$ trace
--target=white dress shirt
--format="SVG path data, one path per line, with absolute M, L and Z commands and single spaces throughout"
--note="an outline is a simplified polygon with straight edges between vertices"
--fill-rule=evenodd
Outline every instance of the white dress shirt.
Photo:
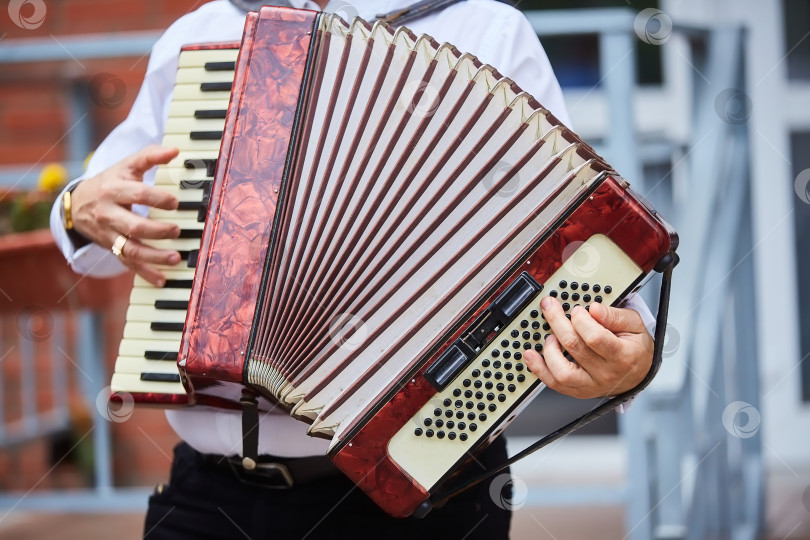
M 493 0 L 468 0 L 407 24 L 417 34 L 429 34 L 438 41 L 452 43 L 458 50 L 475 54 L 483 62 L 492 65 L 537 99 L 565 124 L 570 124 L 561 92 L 546 55 L 526 18 L 513 8 Z M 215 0 L 182 17 L 171 26 L 153 47 L 143 84 L 128 116 L 104 141 L 95 152 L 83 177 L 92 177 L 127 156 L 150 144 L 160 144 L 172 94 L 179 51 L 183 45 L 205 42 L 240 41 L 246 14 L 225 0 Z M 219 454 L 237 454 L 241 452 L 241 418 L 239 412 L 199 408 L 167 411 L 167 418 L 179 436 L 201 452 Z M 259 453 L 283 456 L 323 455 L 328 441 L 306 437 L 304 425 L 285 415 L 268 413 L 261 418 Z M 101 277 L 117 275 L 127 269 L 108 250 L 92 243 L 76 250 L 63 228 L 58 203 L 51 213 L 51 228 L 57 243 L 75 272 Z M 387 1 L 353 0 L 350 7 L 347 2 L 332 1 L 325 11 L 336 11 L 345 16 L 355 10 L 364 20 L 409 5 L 413 0 L 391 0 Z M 294 7 L 318 10 L 318 6 L 312 1 L 293 0 Z M 151 184 L 154 180 L 154 169 L 144 176 L 144 182 Z M 146 207 L 135 206 L 134 211 L 146 216 Z M 646 312 L 645 319 L 652 319 L 645 305 L 634 306 Z

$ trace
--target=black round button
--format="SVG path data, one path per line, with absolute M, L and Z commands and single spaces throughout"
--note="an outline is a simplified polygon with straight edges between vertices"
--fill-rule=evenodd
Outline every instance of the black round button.
M 571 300 L 577 302 L 575 301 L 579 301 L 580 297 L 580 294 L 578 293 L 573 293 L 571 296 Z
M 594 301 L 600 304 L 603 300 L 602 296 L 598 295 L 594 298 Z
M 588 291 L 590 287 L 588 283 L 583 283 L 581 286 L 581 290 L 584 291 Z
M 446 433 L 442 430 L 439 430 L 436 434 L 437 438 L 442 439 L 444 438 L 445 434 Z
M 482 422 L 487 420 L 487 416 L 485 413 L 481 413 L 478 418 L 479 418 L 480 422 L 481 420 Z
M 562 307 L 564 311 L 568 311 L 570 308 L 570 307 L 569 303 L 566 302 L 562 304 Z
M 592 298 L 590 294 L 585 294 L 584 296 L 583 294 L 582 300 L 587 303 L 588 302 L 590 302 Z
M 432 419 L 430 418 L 426 418 L 423 423 L 424 423 L 425 426 L 428 427 L 432 425 Z
M 485 368 L 490 366 L 490 361 L 487 359 L 483 359 L 481 363 L 482 367 L 484 367 Z
M 426 430 L 425 434 L 427 437 L 431 437 L 434 435 L 434 431 L 431 429 L 427 429 L 429 430 Z
M 500 351 L 497 349 L 493 349 L 495 350 L 492 350 L 491 354 L 493 358 L 496 358 L 500 356 Z
M 534 348 L 537 352 L 541 352 L 543 347 L 543 345 L 539 343 L 535 344 Z
M 509 351 L 504 351 L 503 354 L 503 358 L 507 359 L 511 357 L 511 352 Z
M 534 332 L 532 336 L 532 339 L 536 341 L 538 341 L 540 340 L 542 336 L 540 332 Z
M 435 408 L 434 411 L 433 410 L 435 416 L 441 416 L 442 412 L 442 409 L 438 408 Z
M 448 409 L 448 410 L 445 411 L 445 416 L 448 418 L 452 418 L 453 414 L 453 411 Z
M 489 392 L 486 396 L 487 400 L 491 401 L 495 399 L 495 394 L 491 392 Z
M 563 291 L 560 295 L 560 298 L 563 300 L 568 300 L 569 296 L 569 294 L 567 291 Z
M 494 363 L 493 361 L 492 367 L 495 369 L 500 369 L 502 365 L 503 364 L 499 361 L 495 361 Z
M 443 405 L 446 407 L 448 407 L 452 404 L 452 400 L 449 398 L 445 398 L 443 402 Z
M 501 346 L 504 347 L 509 347 L 509 340 L 507 339 L 503 339 L 501 342 Z
M 447 428 L 451 429 L 455 427 L 455 425 L 454 421 L 450 420 L 448 420 L 445 425 Z
M 499 402 L 503 402 L 506 401 L 506 395 L 504 394 L 499 394 L 498 396 L 498 400 Z
M 469 430 L 473 432 L 475 432 L 477 429 L 477 424 L 473 423 L 471 423 L 469 427 Z
M 531 333 L 527 330 L 522 333 L 522 337 L 525 341 L 526 340 L 530 339 L 531 335 Z
M 606 285 L 604 288 L 604 292 L 607 294 L 611 294 L 612 292 L 612 288 L 610 285 Z
M 477 405 L 477 409 L 480 410 L 484 410 L 486 406 L 485 403 L 481 402 L 480 401 Z
M 453 440 L 455 440 L 456 436 L 456 433 L 454 432 L 449 432 L 448 435 L 448 439 Z
M 464 412 L 462 411 L 457 411 L 456 414 L 456 418 L 459 419 L 463 419 L 464 417 Z
M 474 412 L 471 412 L 467 413 L 467 419 L 470 420 L 474 420 L 475 418 L 475 414 Z
M 454 397 L 459 397 L 461 394 L 461 390 L 457 388 L 453 390 L 453 393 Z
M 463 405 L 463 401 L 459 399 L 455 401 L 454 406 L 457 408 L 461 408 Z
M 475 369 L 471 372 L 471 376 L 475 378 L 479 377 L 481 373 L 479 369 Z
M 471 398 L 473 394 L 472 390 L 469 390 L 469 389 L 464 392 L 464 397 L 467 398 Z
M 561 280 L 559 283 L 559 287 L 562 288 L 568 287 L 566 286 L 568 285 L 567 282 L 565 280 Z
M 516 360 L 520 360 L 522 357 L 522 353 L 518 352 L 517 351 L 514 355 L 514 359 Z
M 522 319 L 520 324 L 521 328 L 527 328 L 529 324 L 528 320 L 524 319 Z
M 459 430 L 463 430 L 467 427 L 465 422 L 458 422 L 457 427 Z
M 530 312 L 530 317 L 535 318 L 537 318 L 539 315 L 539 311 L 536 309 L 535 309 Z
M 445 424 L 444 423 L 442 419 L 437 419 L 435 423 L 435 426 L 437 427 L 441 427 Z
M 462 441 L 466 441 L 468 439 L 468 435 L 466 433 L 462 433 L 459 435 L 459 439 Z
M 571 282 L 570 287 L 572 290 L 576 290 L 579 288 L 579 284 L 576 282 Z
M 593 291 L 593 292 L 597 293 L 601 291 L 601 286 L 598 284 L 594 284 L 592 289 Z
M 474 387 L 477 388 L 481 388 L 483 383 L 482 382 L 481 380 L 476 380 L 474 384 Z
M 506 380 L 508 381 L 512 381 L 514 378 L 514 374 L 512 373 L 507 373 L 506 376 Z
M 414 430 L 414 434 L 417 436 L 421 436 L 423 434 L 423 430 L 421 428 L 417 428 Z
M 521 345 L 520 341 L 515 340 L 515 341 L 512 342 L 512 347 L 516 349 L 519 349 Z
M 496 404 L 492 403 L 490 405 L 489 403 L 488 410 L 491 412 L 495 412 L 497 408 Z
M 492 376 L 492 372 L 489 370 L 485 370 L 483 374 L 483 377 L 488 379 L 489 378 Z
M 519 330 L 515 329 L 513 329 L 510 333 L 511 337 L 515 338 L 519 336 Z
M 474 403 L 472 401 L 468 401 L 465 406 L 466 406 L 467 409 L 472 409 L 474 407 Z
M 483 392 L 479 391 L 475 393 L 475 398 L 479 400 L 483 399 L 484 395 Z
M 469 379 L 464 379 L 462 383 L 464 387 L 469 387 L 471 384 L 471 380 Z
M 502 383 L 498 383 L 495 388 L 500 392 L 501 390 L 502 392 L 505 387 L 504 383 L 500 382 Z
M 532 324 L 532 328 L 535 330 L 539 329 L 540 327 L 541 326 L 539 321 L 534 321 Z
M 550 330 L 550 326 L 548 322 L 544 323 L 542 327 L 544 329 L 542 330 L 548 331 Z
M 519 374 L 517 377 L 517 381 L 521 383 L 525 381 L 525 375 L 523 374 Z
M 524 350 L 528 350 L 532 348 L 532 344 L 528 342 L 525 342 L 523 346 Z
M 485 385 L 485 387 L 488 391 L 489 390 L 493 388 L 493 384 L 491 381 L 487 381 Z
M 516 371 L 520 372 L 521 371 L 525 368 L 524 367 L 522 363 L 517 363 L 515 367 Z
M 508 370 L 512 369 L 512 363 L 510 362 L 505 362 L 503 366 L 504 369 Z
M 516 386 L 513 384 L 509 384 L 507 388 L 507 389 L 509 392 L 513 392 L 516 390 Z
M 501 379 L 503 375 L 502 372 L 498 371 L 499 372 L 495 372 L 494 377 L 496 380 L 500 380 Z
M 553 298 L 557 298 L 558 294 L 559 293 L 555 290 L 553 290 L 549 292 L 549 296 Z

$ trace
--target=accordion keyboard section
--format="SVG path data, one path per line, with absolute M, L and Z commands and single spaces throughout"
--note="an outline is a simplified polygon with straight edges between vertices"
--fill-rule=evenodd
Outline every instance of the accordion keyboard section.
M 143 240 L 143 244 L 181 252 L 181 262 L 174 266 L 161 268 L 167 279 L 165 287 L 158 289 L 140 277 L 135 277 L 126 323 L 111 385 L 112 392 L 129 392 L 137 402 L 172 403 L 185 403 L 186 395 L 176 363 L 207 211 L 209 198 L 229 102 L 238 50 L 235 45 L 196 46 L 180 53 L 176 82 L 162 145 L 179 148 L 179 155 L 167 165 L 158 167 L 155 179 L 156 186 L 175 195 L 180 202 L 176 211 L 150 209 L 149 217 L 154 220 L 175 223 L 182 229 L 179 238 L 171 240 Z
M 425 376 L 442 389 L 411 418 L 389 442 L 388 453 L 403 471 L 426 489 L 432 489 L 458 463 L 470 455 L 480 443 L 498 434 L 544 385 L 527 368 L 523 356 L 525 350 L 534 349 L 541 353 L 546 339 L 551 332 L 538 305 L 544 296 L 559 298 L 567 314 L 577 305 L 588 306 L 595 302 L 611 305 L 643 274 L 642 269 L 605 235 L 597 234 L 586 240 L 544 284 L 534 288 L 535 294 L 509 323 L 495 332 L 473 357 L 453 353 L 453 346 L 435 362 L 434 366 L 448 365 L 448 369 L 428 370 Z M 436 381 L 436 371 L 441 371 L 440 381 Z

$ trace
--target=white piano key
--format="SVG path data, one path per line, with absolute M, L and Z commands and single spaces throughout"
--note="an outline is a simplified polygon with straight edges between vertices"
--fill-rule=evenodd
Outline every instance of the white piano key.
M 206 91 L 202 91 L 199 83 L 190 83 L 188 84 L 179 84 L 175 86 L 172 99 L 177 100 L 194 100 L 217 99 L 229 99 L 230 95 L 230 90 Z M 231 82 L 233 81 L 223 78 L 220 82 Z
M 149 322 L 132 321 L 125 325 L 123 337 L 129 339 L 176 341 L 180 343 L 182 336 L 182 332 L 162 331 L 155 331 L 151 330 Z
M 188 301 L 190 297 L 190 289 L 179 289 L 148 287 L 134 287 L 130 295 L 130 304 L 137 304 L 154 306 L 155 301 L 160 300 Z
M 181 151 L 178 156 L 169 162 L 166 166 L 180 169 L 184 169 L 189 172 L 195 169 L 187 169 L 184 165 L 185 160 L 191 160 L 193 161 L 205 159 L 212 159 L 217 160 L 219 152 L 217 151 L 206 150 L 198 152 Z M 179 179 L 185 179 L 184 177 Z
M 166 135 L 173 134 L 189 138 L 192 131 L 221 131 L 224 129 L 225 119 L 215 118 L 210 119 L 206 118 L 197 119 L 192 116 L 186 117 L 170 117 L 167 121 L 164 132 Z
M 162 184 L 158 186 L 160 189 L 173 195 L 180 201 L 193 202 L 201 202 L 203 195 L 203 191 L 198 189 L 180 189 L 179 185 L 172 185 Z
M 146 351 L 175 352 L 179 351 L 180 342 L 167 340 L 152 340 L 126 339 L 121 342 L 119 349 L 119 355 L 123 357 L 127 357 L 144 358 Z M 166 363 L 172 365 L 176 365 L 172 360 L 150 360 L 154 362 Z
M 115 373 L 112 378 L 111 387 L 111 392 L 147 393 L 166 394 L 185 395 L 186 391 L 181 383 L 149 381 L 140 381 L 140 374 L 126 373 Z
M 151 208 L 149 212 L 149 217 L 156 220 L 174 222 L 196 221 L 198 216 L 198 210 L 163 210 L 155 208 Z
M 219 139 L 213 140 L 192 140 L 188 135 L 176 134 L 166 134 L 163 139 L 162 145 L 166 147 L 173 147 L 177 148 L 181 151 L 186 151 L 195 153 L 209 151 L 219 151 L 221 141 Z
M 177 70 L 175 80 L 177 84 L 186 83 L 217 82 L 225 80 L 233 80 L 235 71 L 231 70 L 215 70 L 209 71 L 201 66 L 195 66 L 191 67 L 181 67 Z
M 186 316 L 186 312 L 182 310 L 178 310 L 158 309 L 152 306 L 136 305 L 130 305 L 127 311 L 126 318 L 127 322 L 161 322 L 184 323 Z
M 227 111 L 230 99 L 224 98 L 197 100 L 193 100 L 175 101 L 170 104 L 169 111 L 169 120 L 176 119 L 193 118 L 196 110 L 223 110 Z M 224 122 L 224 118 L 219 120 Z M 167 128 L 166 132 L 169 132 Z
M 200 248 L 201 239 L 145 239 L 141 242 L 157 249 L 171 250 L 184 251 L 198 249 Z
M 207 174 L 206 167 L 202 166 L 202 163 L 195 163 L 195 167 L 190 168 L 184 167 L 182 162 L 177 166 L 164 166 L 157 169 L 155 177 L 155 185 L 162 186 L 179 186 L 180 181 L 198 181 L 213 180 Z M 195 192 L 201 194 L 203 191 L 190 189 L 182 191 Z
M 116 364 L 116 373 L 127 373 L 139 375 L 143 373 L 156 373 L 173 374 L 180 375 L 175 361 L 162 360 L 148 360 L 142 357 L 138 357 L 122 355 L 118 357 Z
M 233 49 L 197 50 L 182 51 L 179 56 L 178 64 L 179 68 L 200 66 L 204 66 L 206 62 L 223 62 L 236 61 L 239 51 L 238 47 Z

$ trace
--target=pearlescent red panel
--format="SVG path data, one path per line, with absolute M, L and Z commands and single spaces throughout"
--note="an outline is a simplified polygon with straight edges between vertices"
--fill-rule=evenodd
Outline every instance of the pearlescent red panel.
M 309 11 L 265 7 L 257 14 L 250 14 L 245 28 L 216 173 L 181 346 L 179 367 L 187 388 L 196 401 L 205 402 L 212 397 L 238 400 L 245 354 L 255 309 L 280 186 L 287 156 L 316 13 Z
M 544 283 L 563 263 L 563 255 L 574 251 L 565 247 L 583 242 L 595 234 L 603 234 L 609 237 L 646 272 L 650 271 L 660 259 L 673 248 L 676 237 L 668 225 L 658 220 L 627 190 L 609 176 L 565 221 L 553 234 L 536 249 L 523 257 L 524 264 L 496 291 L 483 301 L 480 308 L 460 326 L 406 384 L 350 438 L 346 440 L 332 458 L 334 463 L 376 502 L 385 511 L 395 516 L 408 516 L 429 496 L 426 491 L 402 471 L 388 456 L 387 447 L 389 441 L 419 410 L 437 392 L 422 374 L 461 333 L 521 272 L 526 271 L 540 283 Z

